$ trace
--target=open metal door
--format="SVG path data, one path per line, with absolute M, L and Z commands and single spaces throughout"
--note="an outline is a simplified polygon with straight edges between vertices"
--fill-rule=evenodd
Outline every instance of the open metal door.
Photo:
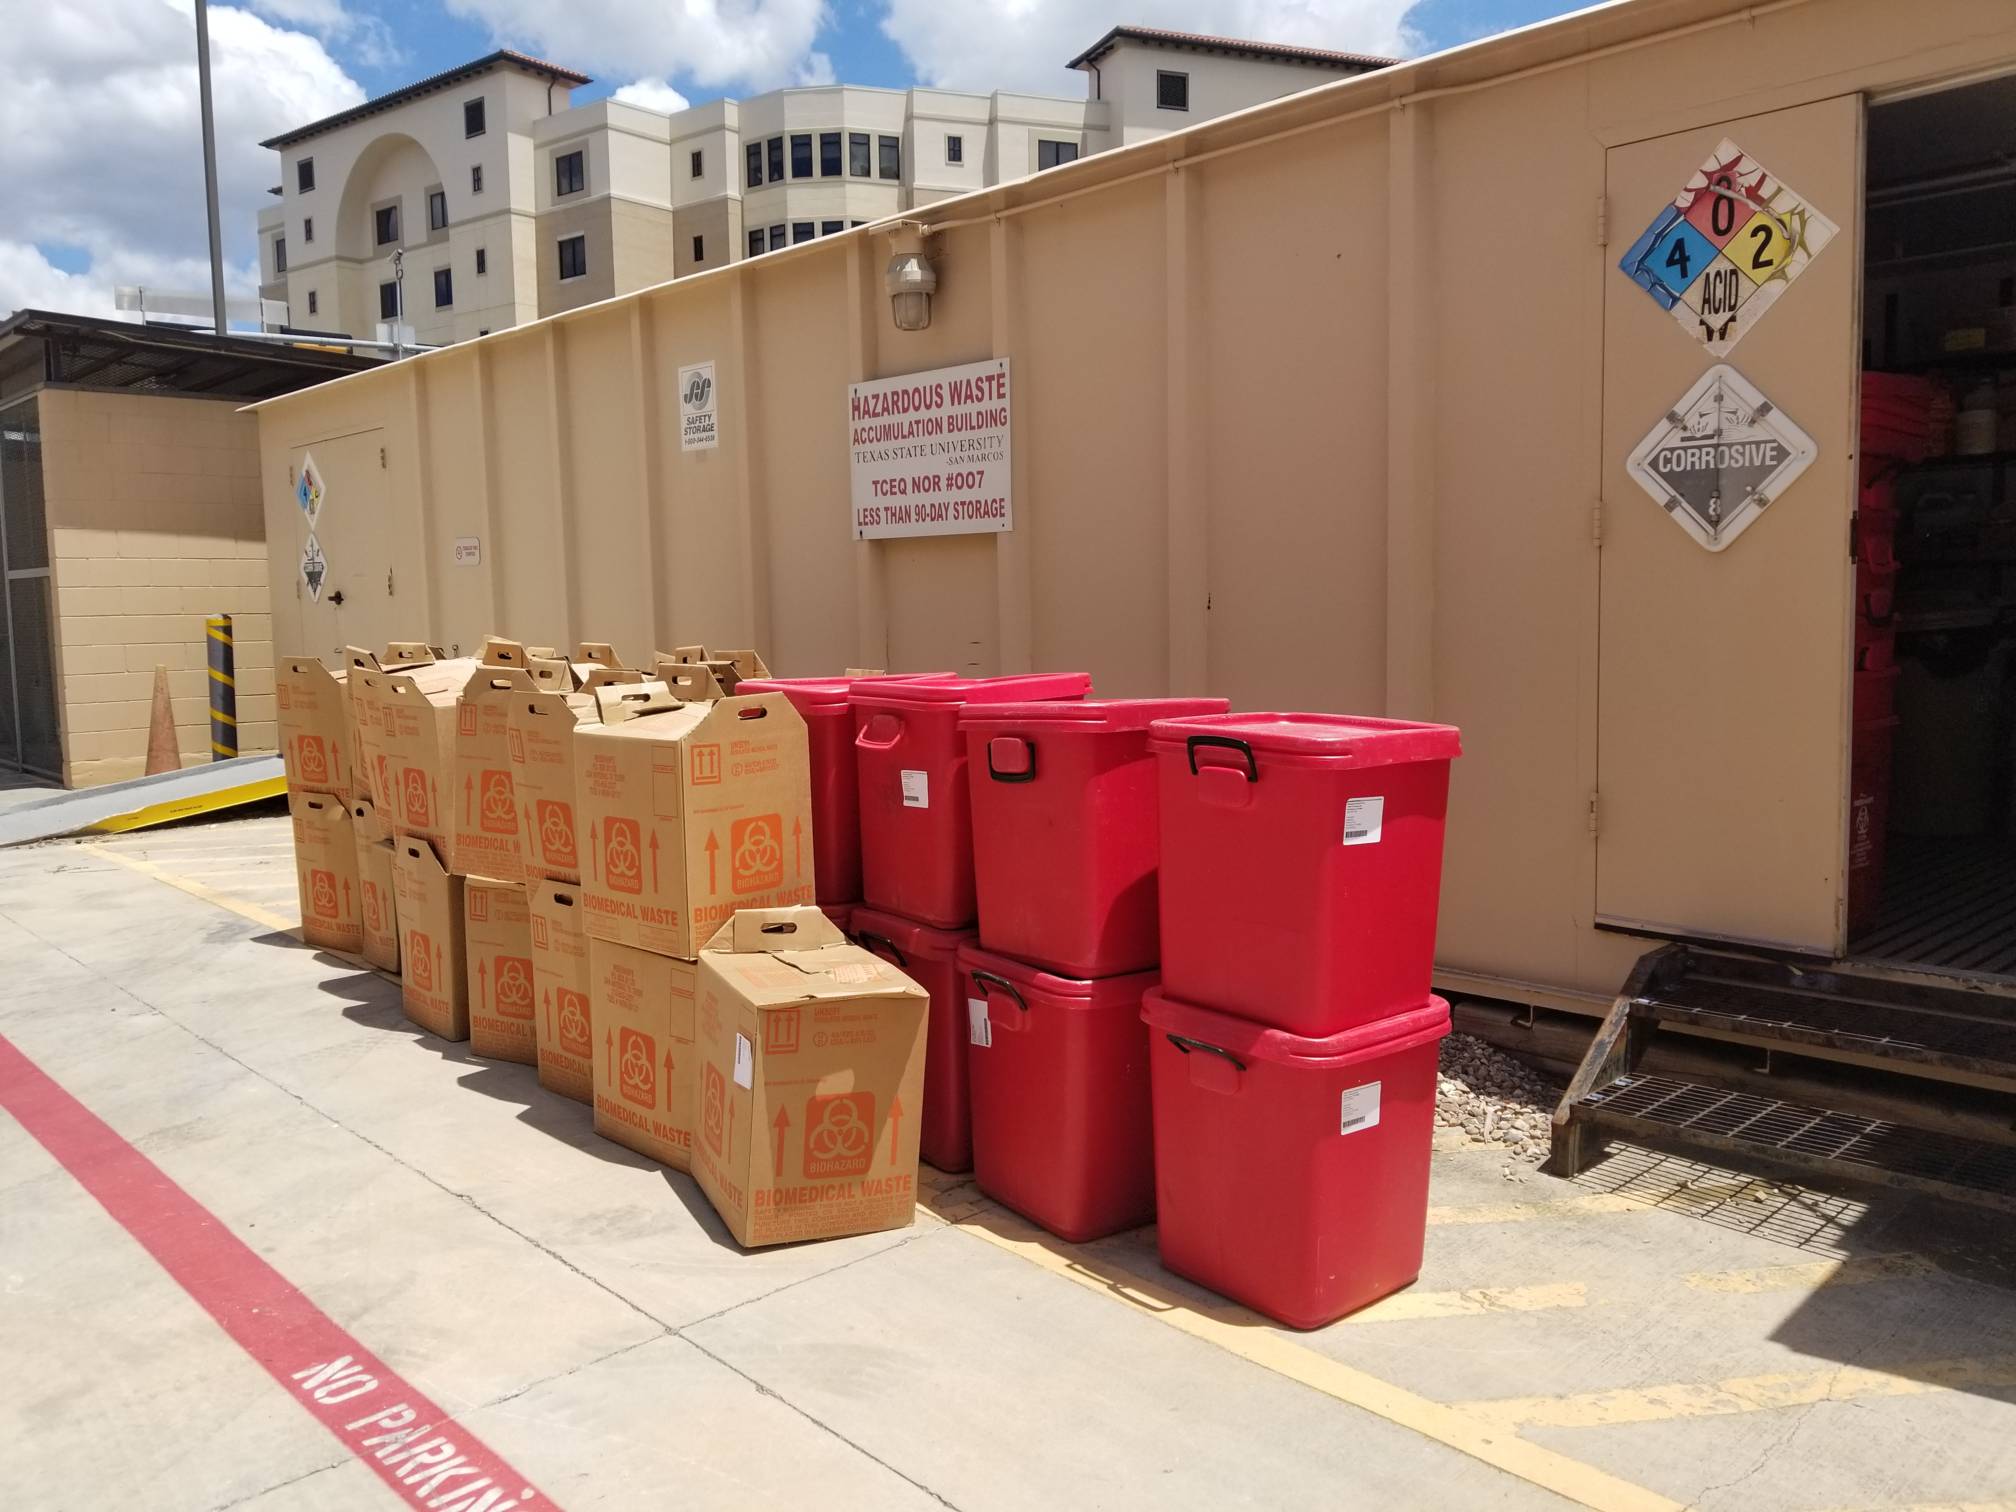
M 1737 940 L 1832 954 L 1843 949 L 1853 573 L 1850 550 L 1859 341 L 1863 101 L 1847 96 L 1617 147 L 1606 159 L 1611 250 L 1622 258 L 1606 272 L 1596 886 L 1598 924 L 1679 936 Z

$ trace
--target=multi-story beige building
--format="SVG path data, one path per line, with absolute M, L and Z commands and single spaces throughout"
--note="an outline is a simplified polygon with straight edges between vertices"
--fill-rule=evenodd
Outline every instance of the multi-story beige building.
M 887 217 L 1392 62 L 1381 58 L 1117 26 L 1070 65 L 1087 73 L 1086 98 L 834 85 L 779 90 L 741 101 L 721 99 L 669 115 L 609 98 L 575 108 L 570 92 L 593 81 L 566 68 L 504 49 L 266 141 L 281 156 L 281 181 L 259 219 L 262 296 L 287 302 L 290 326 L 366 338 L 399 334 L 424 346 L 453 342 Z

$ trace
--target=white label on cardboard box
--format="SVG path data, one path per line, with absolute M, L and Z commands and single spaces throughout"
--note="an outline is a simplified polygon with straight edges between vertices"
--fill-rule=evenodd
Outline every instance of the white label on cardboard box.
M 928 773 L 920 770 L 901 770 L 899 774 L 904 808 L 929 808 L 929 788 Z
M 751 1088 L 753 1079 L 753 1061 L 752 1046 L 749 1040 L 738 1031 L 735 1036 L 733 1078 L 736 1085 L 745 1089 Z
M 1383 825 L 1383 796 L 1347 799 L 1342 843 L 1347 846 L 1380 843 Z
M 1348 1135 L 1372 1129 L 1380 1123 L 1381 1082 L 1374 1082 L 1347 1089 L 1340 1095 L 1340 1134 Z
M 968 998 L 970 1042 L 973 1046 L 986 1048 L 991 1046 L 991 1022 L 987 1000 Z

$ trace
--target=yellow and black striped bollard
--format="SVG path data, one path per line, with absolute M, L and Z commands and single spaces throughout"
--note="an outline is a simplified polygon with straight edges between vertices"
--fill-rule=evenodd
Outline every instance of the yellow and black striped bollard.
M 228 613 L 209 616 L 206 622 L 210 732 L 210 739 L 213 761 L 232 759 L 239 755 L 235 686 L 235 660 L 233 644 L 232 618 Z

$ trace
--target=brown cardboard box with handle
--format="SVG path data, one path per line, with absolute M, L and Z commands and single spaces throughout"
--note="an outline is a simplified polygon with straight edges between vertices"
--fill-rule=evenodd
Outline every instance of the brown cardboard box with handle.
M 510 722 L 512 707 L 541 690 L 564 694 L 573 687 L 573 674 L 565 661 L 535 657 L 514 643 L 490 640 L 477 670 L 466 682 L 457 701 L 450 799 L 453 806 L 455 868 L 465 874 L 521 883 L 526 875 L 515 791 Z
M 568 692 L 542 687 L 509 703 L 509 742 L 514 799 L 521 826 L 521 852 L 527 876 L 579 882 L 582 868 L 581 843 L 575 820 L 576 725 L 598 719 L 596 690 L 605 686 L 643 683 L 643 674 L 632 669 L 596 668 L 589 672 L 580 690 Z
M 588 936 L 577 884 L 536 877 L 526 885 L 536 1010 L 534 1022 L 538 1080 L 543 1088 L 586 1104 L 593 1104 L 593 1016 Z
M 417 674 L 443 658 L 432 648 L 417 642 L 391 642 L 379 654 L 354 646 L 344 649 L 344 676 L 350 720 L 348 735 L 351 756 L 353 796 L 370 798 L 381 814 L 389 814 L 387 773 L 382 740 L 383 724 L 377 697 L 385 677 L 397 673 Z
M 683 705 L 660 684 L 605 687 L 596 693 L 601 722 L 576 728 L 576 826 L 587 825 L 585 898 L 590 936 L 689 959 L 736 909 L 812 903 L 813 846 L 806 730 L 803 720 L 781 693 Z
M 331 794 L 345 803 L 355 795 L 352 746 L 353 719 L 345 669 L 332 671 L 314 656 L 282 659 L 275 670 L 275 697 L 279 740 L 288 790 Z
M 445 1040 L 460 1041 L 469 1038 L 469 1024 L 463 913 L 464 878 L 447 871 L 428 840 L 402 835 L 394 839 L 394 891 L 402 937 L 402 1000 L 405 1014 L 411 1022 Z
M 464 883 L 464 935 L 469 989 L 469 1041 L 473 1055 L 531 1065 L 536 1064 L 534 1019 L 536 1002 L 527 898 L 523 884 L 469 876 Z
M 393 878 L 393 852 L 389 827 L 383 824 L 369 799 L 359 797 L 349 804 L 356 848 L 362 936 L 361 954 L 369 964 L 396 974 L 400 965 L 400 946 Z
M 696 969 L 692 962 L 598 939 L 589 940 L 590 995 L 593 1007 L 593 1127 L 603 1136 L 679 1170 L 690 1170 L 693 1135 L 694 1000 Z
M 313 946 L 354 954 L 362 949 L 357 857 L 352 818 L 346 804 L 332 795 L 299 791 L 288 796 L 300 902 L 302 939 Z
M 698 1122 L 692 1172 L 737 1241 L 748 1247 L 905 1227 L 914 1217 L 928 993 L 893 966 L 851 943 L 816 906 L 739 911 L 700 954 L 696 1040 Z

